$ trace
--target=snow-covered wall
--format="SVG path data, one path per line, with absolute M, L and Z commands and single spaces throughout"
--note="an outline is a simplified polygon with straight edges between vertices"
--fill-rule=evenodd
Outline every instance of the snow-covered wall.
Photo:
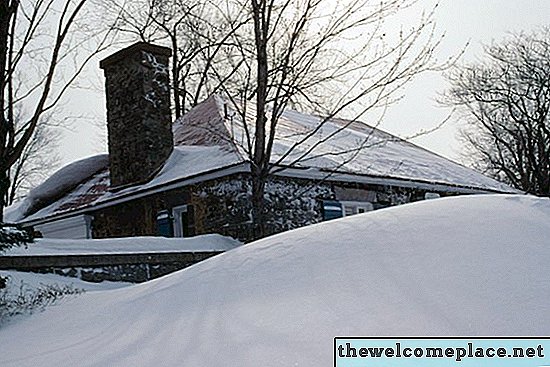
M 94 282 L 110 281 L 137 282 L 142 282 L 160 277 L 175 271 L 180 270 L 223 252 L 223 251 L 179 252 L 164 253 L 152 251 L 148 253 L 137 253 L 86 255 L 51 255 L 5 256 L 0 258 L 0 269 L 11 269 L 26 272 L 49 273 L 78 278 L 85 281 Z

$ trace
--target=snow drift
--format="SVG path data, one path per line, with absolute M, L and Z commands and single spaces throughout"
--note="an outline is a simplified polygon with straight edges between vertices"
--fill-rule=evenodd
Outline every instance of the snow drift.
M 333 337 L 359 335 L 428 335 L 433 336 L 550 335 L 550 200 L 524 196 L 489 195 L 450 198 L 420 202 L 327 222 L 278 235 L 232 250 L 174 274 L 140 285 L 85 295 L 0 330 L 0 365 L 5 366 L 255 366 L 323 366 L 332 364 Z
M 101 239 L 54 239 L 48 238 L 36 239 L 34 243 L 29 244 L 26 246 L 19 246 L 11 248 L 1 255 L 6 256 L 33 255 L 78 255 L 101 254 L 146 253 L 177 252 L 226 251 L 241 245 L 241 242 L 230 237 L 222 236 L 218 234 L 210 234 L 186 238 L 169 238 L 148 236 L 140 237 L 109 238 Z

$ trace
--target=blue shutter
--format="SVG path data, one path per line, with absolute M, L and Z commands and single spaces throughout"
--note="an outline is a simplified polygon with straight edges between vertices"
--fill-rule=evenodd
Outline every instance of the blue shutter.
M 323 219 L 325 220 L 329 220 L 337 218 L 343 217 L 343 210 L 342 205 L 340 202 L 336 201 L 323 201 Z
M 173 237 L 173 229 L 172 218 L 168 210 L 163 210 L 158 212 L 156 217 L 157 233 L 158 235 L 166 237 Z

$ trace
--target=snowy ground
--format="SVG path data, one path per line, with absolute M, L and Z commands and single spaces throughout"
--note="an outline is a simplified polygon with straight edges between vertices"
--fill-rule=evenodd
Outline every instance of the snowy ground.
M 134 285 L 133 283 L 104 281 L 100 283 L 93 283 L 84 281 L 77 278 L 61 276 L 54 274 L 44 274 L 28 272 L 21 272 L 9 270 L 0 270 L 0 277 L 6 279 L 6 287 L 0 290 L 0 329 L 10 324 L 16 323 L 29 316 L 29 314 L 39 312 L 45 307 L 51 307 L 52 304 L 60 305 L 84 293 L 90 292 L 110 290 Z M 52 292 L 62 292 L 65 294 L 51 297 Z M 15 316 L 14 310 L 19 310 Z M 27 305 L 23 310 L 22 304 Z M 37 302 L 39 297 L 43 301 Z M 16 304 L 20 306 L 13 306 Z
M 184 238 L 142 237 L 115 238 L 88 240 L 52 239 L 38 239 L 33 243 L 27 246 L 17 247 L 11 249 L 2 254 L 4 256 L 27 255 L 55 255 L 68 254 L 75 255 L 120 253 L 185 252 L 218 251 L 226 251 L 241 245 L 242 243 L 229 237 L 213 234 Z
M 133 366 L 243 366 L 323 366 L 332 364 L 333 336 L 372 335 L 486 336 L 509 335 L 550 335 L 550 200 L 523 196 L 490 195 L 436 199 L 352 216 L 289 232 L 239 247 L 176 273 L 140 285 L 102 292 L 90 292 L 0 330 L 0 366 Z
M 35 289 L 45 285 L 70 286 L 76 289 L 82 290 L 86 292 L 106 290 L 115 289 L 132 285 L 135 283 L 119 282 L 112 282 L 106 281 L 99 283 L 94 283 L 83 281 L 77 278 L 62 276 L 54 274 L 41 274 L 37 273 L 0 270 L 0 276 L 4 277 L 8 277 L 8 283 L 9 285 L 7 289 L 11 294 L 16 294 L 21 286 L 29 290 Z

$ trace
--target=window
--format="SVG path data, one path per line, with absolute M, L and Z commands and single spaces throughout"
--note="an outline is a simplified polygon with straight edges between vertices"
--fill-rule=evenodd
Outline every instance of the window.
M 195 235 L 194 224 L 194 211 L 192 205 L 181 205 L 183 206 L 174 207 L 172 210 L 174 225 L 174 237 L 190 237 Z
M 369 202 L 351 201 L 341 201 L 342 207 L 343 205 L 343 210 L 344 216 L 348 216 L 356 214 L 364 213 L 368 211 L 370 211 L 374 209 L 373 205 Z
M 330 201 L 326 200 L 328 201 L 323 201 L 323 219 L 328 220 L 356 214 L 364 213 L 370 211 L 374 209 L 372 202 L 350 201 Z

